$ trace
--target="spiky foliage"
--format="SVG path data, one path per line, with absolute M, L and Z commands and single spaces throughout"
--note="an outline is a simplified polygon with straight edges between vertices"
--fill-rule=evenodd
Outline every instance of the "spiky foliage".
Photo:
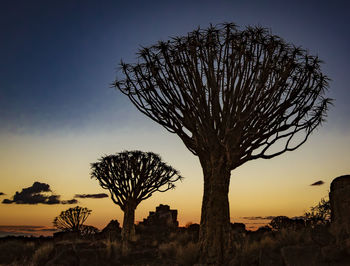
M 174 182 L 182 178 L 177 170 L 176 170 L 162 161 L 160 156 L 152 152 L 132 151 L 125 151 L 117 154 L 105 156 L 101 158 L 98 162 L 91 164 L 91 176 L 99 181 L 101 187 L 110 191 L 113 202 L 119 206 L 123 210 L 125 210 L 126 204 L 131 200 L 137 205 L 142 201 L 152 196 L 153 193 L 157 191 L 162 192 L 175 188 Z
M 261 158 L 269 159 L 300 147 L 325 118 L 331 99 L 325 97 L 329 79 L 321 72 L 321 60 L 316 56 L 310 55 L 307 51 L 286 42 L 266 29 L 259 27 L 248 27 L 240 31 L 232 22 L 193 31 L 183 37 L 177 37 L 140 50 L 138 62 L 134 64 L 121 62 L 120 67 L 123 76 L 116 79 L 114 86 L 127 96 L 137 109 L 161 125 L 169 131 L 177 134 L 192 153 L 198 156 L 203 169 L 204 183 L 200 236 L 202 263 L 215 263 L 224 264 L 222 257 L 227 256 L 230 220 L 228 198 L 230 171 L 250 160 Z
M 133 151 L 125 151 L 117 154 L 102 157 L 98 162 L 91 164 L 91 177 L 97 179 L 102 187 L 109 190 L 113 202 L 121 208 L 124 214 L 122 233 L 122 251 L 124 255 L 128 255 L 130 248 L 129 242 L 134 239 L 135 233 L 134 221 L 135 219 L 135 211 L 140 202 L 152 196 L 155 191 L 164 192 L 174 188 L 174 183 L 182 178 L 176 170 L 162 161 L 159 155 L 151 152 Z
M 84 225 L 83 225 L 86 220 L 91 213 L 91 210 L 79 206 L 75 206 L 77 207 L 67 209 L 67 210 L 61 212 L 60 215 L 55 218 L 53 222 L 54 226 L 59 229 L 63 231 L 69 231 L 80 232 Z
M 330 99 L 324 97 L 324 93 L 328 86 L 328 79 L 321 71 L 321 60 L 316 56 L 309 55 L 305 50 L 285 42 L 277 36 L 271 34 L 267 29 L 259 27 L 249 27 L 244 30 L 238 30 L 234 24 L 224 24 L 217 27 L 212 26 L 204 30 L 196 30 L 183 37 L 178 37 L 166 42 L 161 42 L 150 47 L 141 49 L 139 53 L 139 63 L 135 64 L 120 63 L 124 77 L 115 81 L 114 86 L 128 96 L 135 106 L 143 113 L 163 126 L 171 132 L 178 134 L 190 151 L 198 155 L 207 151 L 214 141 L 223 146 L 232 159 L 230 167 L 233 168 L 249 160 L 260 158 L 271 158 L 284 152 L 294 150 L 304 143 L 312 131 L 323 121 Z M 292 140 L 299 132 L 304 133 L 304 137 Z M 273 146 L 280 150 L 274 150 Z M 271 154 L 266 153 L 271 150 Z

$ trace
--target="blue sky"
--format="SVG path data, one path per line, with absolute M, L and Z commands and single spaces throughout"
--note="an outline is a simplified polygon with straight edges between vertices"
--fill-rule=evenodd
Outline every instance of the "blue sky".
M 334 119 L 338 126 L 343 127 L 350 109 L 347 103 L 349 91 L 346 87 L 350 80 L 346 73 L 350 61 L 348 47 L 350 38 L 345 1 L 304 1 L 244 1 L 139 1 L 6 1 L 2 4 L 0 21 L 2 38 L 0 46 L 1 62 L 0 93 L 1 131 L 22 132 L 49 130 L 74 129 L 89 125 L 103 125 L 123 112 L 136 112 L 122 95 L 113 91 L 108 85 L 114 80 L 118 63 L 122 58 L 130 63 L 135 61 L 135 54 L 140 45 L 149 45 L 172 36 L 183 35 L 199 26 L 206 27 L 211 23 L 215 24 L 227 21 L 234 22 L 243 27 L 247 25 L 261 25 L 272 29 L 272 32 L 293 43 L 305 47 L 325 61 L 324 72 L 332 79 L 330 96 L 336 99 L 336 105 Z

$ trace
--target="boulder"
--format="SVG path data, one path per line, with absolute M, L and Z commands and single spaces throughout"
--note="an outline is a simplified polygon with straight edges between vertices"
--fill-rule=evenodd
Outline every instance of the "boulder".
M 231 229 L 232 232 L 241 233 L 242 233 L 246 232 L 246 227 L 244 223 L 230 223 Z
M 166 239 L 171 232 L 175 232 L 178 228 L 177 214 L 177 210 L 171 210 L 169 206 L 160 204 L 157 208 L 155 212 L 150 212 L 148 217 L 146 218 L 136 226 L 136 232 L 144 236 L 141 237 L 145 239 L 148 238 L 152 238 L 153 240 L 162 241 Z
M 150 212 L 148 217 L 138 224 L 147 227 L 151 226 L 152 227 L 161 227 L 174 228 L 178 227 L 177 214 L 177 210 L 171 210 L 169 206 L 161 204 L 157 207 L 155 212 Z
M 346 175 L 335 178 L 331 184 L 331 189 L 329 195 L 331 207 L 331 222 L 332 230 L 338 239 L 341 241 L 350 237 L 350 175 Z
M 118 239 L 121 237 L 121 230 L 119 222 L 116 220 L 111 220 L 105 228 L 103 229 L 102 230 L 100 234 L 103 238 L 108 238 L 113 240 Z

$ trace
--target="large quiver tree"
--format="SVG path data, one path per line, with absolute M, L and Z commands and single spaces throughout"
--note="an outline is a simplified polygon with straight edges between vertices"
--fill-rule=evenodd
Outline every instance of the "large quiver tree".
M 264 28 L 250 27 L 239 31 L 234 24 L 224 24 L 216 27 L 211 26 L 204 30 L 198 29 L 183 37 L 178 37 L 140 50 L 138 63 L 134 64 L 121 63 L 122 78 L 118 78 L 113 85 L 128 96 L 137 109 L 173 133 L 177 134 L 192 153 L 198 156 L 203 169 L 204 179 L 204 190 L 200 230 L 201 258 L 208 263 L 222 263 L 228 249 L 229 229 L 229 209 L 228 196 L 230 171 L 250 160 L 260 158 L 269 159 L 288 151 L 294 151 L 306 141 L 313 130 L 323 121 L 330 99 L 324 97 L 324 93 L 328 86 L 328 78 L 322 74 L 318 57 L 309 55 L 306 51 L 287 43 Z
M 91 164 L 91 176 L 98 180 L 102 188 L 109 190 L 113 202 L 119 206 L 124 213 L 122 233 L 123 247 L 123 252 L 128 253 L 128 243 L 132 238 L 135 233 L 134 225 L 135 211 L 140 202 L 152 196 L 155 191 L 164 192 L 175 188 L 175 182 L 182 178 L 178 171 L 173 168 L 162 161 L 160 156 L 152 152 L 130 151 L 125 151 L 117 154 L 105 156 L 101 158 L 98 162 Z

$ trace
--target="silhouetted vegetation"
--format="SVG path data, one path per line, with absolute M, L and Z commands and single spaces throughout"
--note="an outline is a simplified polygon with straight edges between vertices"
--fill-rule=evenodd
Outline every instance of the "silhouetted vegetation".
M 84 229 L 85 230 L 89 230 L 83 225 L 86 220 L 91 213 L 91 210 L 77 206 L 76 207 L 67 209 L 66 211 L 62 211 L 59 216 L 55 217 L 53 224 L 55 227 L 63 231 L 68 232 L 80 232 Z
M 169 206 L 160 204 L 142 223 L 137 224 L 134 241 L 130 243 L 131 247 L 128 253 L 123 253 L 123 242 L 120 237 L 111 238 L 111 234 L 105 234 L 112 231 L 120 235 L 119 221 L 113 220 L 100 232 L 96 232 L 93 237 L 87 238 L 82 234 L 77 235 L 67 234 L 67 238 L 62 239 L 55 234 L 53 238 L 10 237 L 6 239 L 0 238 L 0 265 L 123 265 L 194 265 L 200 261 L 199 225 L 190 223 L 185 227 L 177 227 L 177 210 L 172 210 Z M 304 222 L 304 226 L 295 226 L 295 222 L 302 219 L 294 219 L 284 216 L 276 216 L 271 222 L 269 226 L 262 227 L 255 231 L 246 231 L 244 224 L 236 223 L 230 225 L 230 243 L 231 248 L 228 252 L 228 261 L 226 265 L 238 266 L 267 265 L 347 265 L 350 260 L 350 246 L 348 240 L 338 243 L 337 234 L 328 224 L 320 223 L 310 226 Z M 321 199 L 321 205 L 328 201 Z
M 123 78 L 117 78 L 113 85 L 127 96 L 139 111 L 166 128 L 169 132 L 176 133 L 192 153 L 198 156 L 203 169 L 204 181 L 200 236 L 200 251 L 202 262 L 222 264 L 228 250 L 230 234 L 229 225 L 230 221 L 228 196 L 230 175 L 230 171 L 250 160 L 261 158 L 269 159 L 288 151 L 292 151 L 301 146 L 324 119 L 331 100 L 323 96 L 328 86 L 328 79 L 321 71 L 321 60 L 316 56 L 309 55 L 307 51 L 286 42 L 266 29 L 259 27 L 249 27 L 241 31 L 233 22 L 196 30 L 183 37 L 177 37 L 140 50 L 137 64 L 120 63 Z
M 91 176 L 97 179 L 102 187 L 109 190 L 113 202 L 119 206 L 124 213 L 123 227 L 122 231 L 123 249 L 127 252 L 130 241 L 135 234 L 134 222 L 135 210 L 140 202 L 152 196 L 155 191 L 164 192 L 175 187 L 174 183 L 182 178 L 176 170 L 162 161 L 159 155 L 151 152 L 131 151 L 125 151 L 114 155 L 104 156 L 96 163 L 91 164 L 92 171 Z
M 315 206 L 311 207 L 310 211 L 306 212 L 305 212 L 304 216 L 307 222 L 308 223 L 312 225 L 321 224 L 328 224 L 330 223 L 331 215 L 331 211 L 330 200 L 328 199 L 322 198 L 319 203 Z

